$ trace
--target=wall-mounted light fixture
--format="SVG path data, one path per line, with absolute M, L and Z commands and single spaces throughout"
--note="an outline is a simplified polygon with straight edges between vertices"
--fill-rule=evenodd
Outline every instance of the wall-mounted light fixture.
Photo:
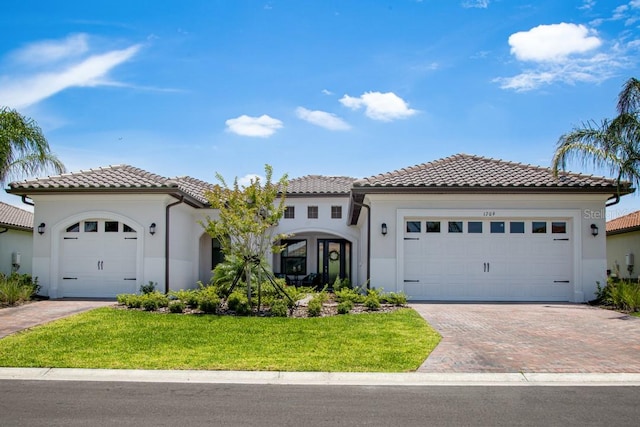
M 37 227 L 37 231 L 40 235 L 44 234 L 46 226 L 44 222 L 43 222 Z
M 151 224 L 149 228 L 149 232 L 152 236 L 153 235 L 156 233 L 156 224 L 155 222 Z
M 387 225 L 386 223 L 382 223 L 381 226 L 381 231 L 382 235 L 386 235 L 388 231 Z
M 596 224 L 591 224 L 590 229 L 591 227 L 591 233 L 593 237 L 595 237 L 599 234 L 599 230 Z
M 634 268 L 634 255 L 633 253 L 629 253 L 625 255 L 625 264 L 626 264 L 630 279 Z

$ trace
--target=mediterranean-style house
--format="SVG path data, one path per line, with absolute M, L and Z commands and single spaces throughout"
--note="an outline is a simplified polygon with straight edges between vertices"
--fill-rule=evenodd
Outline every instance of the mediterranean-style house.
M 610 274 L 620 278 L 638 278 L 638 267 L 635 262 L 636 256 L 640 256 L 640 211 L 636 211 L 609 221 L 606 224 L 607 262 L 607 270 Z
M 0 201 L 0 273 L 7 275 L 13 272 L 26 273 L 31 273 L 32 267 L 33 227 L 33 213 Z
M 296 283 L 309 282 L 311 277 L 320 283 L 332 283 L 335 277 L 348 278 L 354 283 L 407 294 L 412 300 L 508 301 L 587 301 L 593 299 L 597 283 L 606 279 L 605 204 L 616 196 L 615 180 L 565 172 L 554 178 L 551 169 L 464 154 L 457 155 L 363 179 L 310 175 L 290 180 L 286 198 L 287 209 L 275 232 L 292 234 L 283 253 L 270 257 L 274 271 Z M 199 222 L 215 215 L 203 194 L 213 185 L 190 177 L 167 178 L 123 164 L 9 184 L 8 192 L 22 197 L 24 202 L 33 203 L 37 233 L 33 233 L 33 274 L 39 278 L 43 293 L 52 297 L 112 297 L 119 293 L 136 292 L 140 285 L 152 281 L 163 291 L 193 288 L 198 281 L 209 282 L 212 268 L 222 259 L 218 243 L 205 233 Z M 622 193 L 634 191 L 626 184 Z

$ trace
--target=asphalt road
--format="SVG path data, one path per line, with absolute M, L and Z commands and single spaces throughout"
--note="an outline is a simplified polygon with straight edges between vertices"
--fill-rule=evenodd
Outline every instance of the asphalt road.
M 604 425 L 637 426 L 640 421 L 640 395 L 638 387 L 606 387 L 472 386 L 465 387 L 449 386 L 316 386 L 208 384 L 41 381 L 3 380 L 0 384 L 0 426 L 174 426 L 178 425 L 269 426 L 460 426 L 464 425 L 505 426 L 537 425 L 544 426 L 600 426 Z

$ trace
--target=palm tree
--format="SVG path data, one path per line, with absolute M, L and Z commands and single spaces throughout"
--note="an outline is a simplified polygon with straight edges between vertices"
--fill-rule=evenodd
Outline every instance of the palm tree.
M 618 115 L 613 119 L 605 119 L 599 124 L 594 121 L 588 121 L 579 128 L 575 128 L 570 132 L 561 136 L 558 141 L 552 164 L 553 173 L 557 176 L 560 169 L 565 170 L 568 162 L 574 158 L 581 161 L 585 166 L 591 164 L 597 168 L 608 168 L 611 174 L 616 177 L 618 197 L 622 192 L 623 181 L 627 181 L 633 186 L 637 188 L 640 182 L 640 80 L 631 77 L 625 84 L 618 97 L 617 111 Z
M 0 110 L 0 183 L 4 184 L 9 177 L 26 176 L 32 176 L 50 170 L 60 173 L 65 172 L 65 168 L 61 161 L 50 151 L 49 145 L 40 128 L 33 119 L 22 116 L 18 111 L 3 106 Z

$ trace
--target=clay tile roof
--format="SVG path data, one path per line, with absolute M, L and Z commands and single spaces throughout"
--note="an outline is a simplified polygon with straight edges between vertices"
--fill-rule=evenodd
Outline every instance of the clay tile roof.
M 33 230 L 33 223 L 34 217 L 33 213 L 8 204 L 0 201 L 0 226 L 14 228 L 29 230 Z
M 115 165 L 113 166 L 103 167 L 41 178 L 9 183 L 9 192 L 19 194 L 46 191 L 79 191 L 102 190 L 125 191 L 156 190 L 177 191 L 189 196 L 203 204 L 208 204 L 203 192 L 212 185 L 190 177 L 180 177 L 172 179 L 148 172 L 142 169 L 127 165 Z
M 308 175 L 299 178 L 291 179 L 288 184 L 287 191 L 287 195 L 307 195 L 311 194 L 320 195 L 345 195 L 350 192 L 353 183 L 356 179 L 351 177 L 339 176 Z
M 102 167 L 94 169 L 84 170 L 48 177 L 9 183 L 11 189 L 67 189 L 82 188 L 86 189 L 95 188 L 157 188 L 175 186 L 167 178 L 127 165 L 116 165 L 114 166 Z
M 587 187 L 611 190 L 616 187 L 616 181 L 602 177 L 563 172 L 556 178 L 550 168 L 546 168 L 465 154 L 458 154 L 449 157 L 426 163 L 355 181 L 354 187 L 431 188 L 512 188 L 526 189 L 557 188 L 583 188 Z
M 202 202 L 202 203 L 207 204 L 208 202 L 205 196 L 206 192 L 211 190 L 215 187 L 214 185 L 198 179 L 187 176 L 174 178 L 174 180 L 180 189 L 186 193 Z
M 627 232 L 632 231 L 640 230 L 640 211 L 636 211 L 629 214 L 607 221 L 606 226 L 606 230 L 607 234 L 615 234 Z

